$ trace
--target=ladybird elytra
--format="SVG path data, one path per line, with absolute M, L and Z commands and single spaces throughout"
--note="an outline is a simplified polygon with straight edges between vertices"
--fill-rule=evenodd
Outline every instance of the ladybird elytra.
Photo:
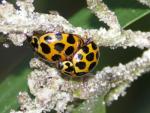
M 74 56 L 72 60 L 75 70 L 77 76 L 81 76 L 80 75 L 88 73 L 92 71 L 97 64 L 99 60 L 99 49 L 94 42 L 90 42 L 90 43 L 82 47 Z M 82 58 L 81 56 L 82 54 Z
M 80 37 L 80 36 L 74 34 L 62 33 L 47 33 L 41 36 L 38 36 L 36 33 L 34 36 L 34 33 L 30 42 L 34 49 L 36 53 L 40 54 L 40 56 L 41 56 L 48 61 L 53 63 L 54 62 L 60 61 L 64 61 L 72 57 L 78 50 L 83 44 L 83 40 Z
M 61 62 L 61 67 L 60 69 L 63 74 L 69 75 L 73 77 L 80 77 L 87 74 L 88 73 L 92 71 L 97 64 L 99 60 L 99 49 L 93 41 L 91 42 L 86 45 L 85 45 L 78 50 L 74 55 L 72 59 L 73 60 L 67 61 L 65 61 Z
M 79 36 L 75 34 L 63 33 L 58 32 L 58 33 L 51 32 L 49 33 L 41 33 L 43 34 L 38 33 L 34 33 L 32 37 L 28 39 L 32 47 L 38 55 L 46 61 L 47 61 L 55 65 L 55 67 L 59 69 L 60 70 L 62 74 L 64 74 L 68 75 L 72 77 L 80 77 L 87 74 L 92 71 L 97 64 L 99 60 L 99 48 L 89 37 L 86 41 L 84 40 Z

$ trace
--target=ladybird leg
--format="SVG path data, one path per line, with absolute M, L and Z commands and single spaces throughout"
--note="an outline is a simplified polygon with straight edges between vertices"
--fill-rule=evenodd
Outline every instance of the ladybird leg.
M 45 64 L 46 64 L 50 66 L 51 67 L 56 68 L 56 64 L 51 62 L 45 61 L 44 60 Z
M 91 37 L 90 37 L 88 38 L 87 38 L 86 42 L 85 40 L 85 45 L 87 45 L 93 41 Z
M 86 30 L 84 33 L 84 37 L 87 41 L 88 37 L 88 32 Z
M 85 30 L 84 35 L 85 42 L 84 40 L 85 43 L 83 44 L 86 45 L 90 43 L 91 41 L 92 43 L 92 38 L 87 36 L 89 35 L 88 34 Z
M 61 70 L 62 66 L 63 66 L 61 61 L 57 61 L 59 62 L 55 63 L 56 68 L 59 70 Z

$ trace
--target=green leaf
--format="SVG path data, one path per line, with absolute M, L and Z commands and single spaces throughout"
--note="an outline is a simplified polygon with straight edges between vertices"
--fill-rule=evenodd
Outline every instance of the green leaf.
M 107 1 L 105 0 L 106 3 L 110 9 L 114 11 L 117 16 L 118 19 L 120 24 L 123 28 L 125 28 L 130 25 L 137 21 L 143 17 L 149 14 L 150 14 L 150 9 L 145 6 L 143 6 L 136 1 L 131 0 L 127 0 L 123 1 L 124 0 L 118 0 L 114 1 L 108 0 Z M 82 9 L 69 19 L 69 20 L 72 24 L 76 26 L 80 26 L 84 28 L 99 28 L 101 26 L 107 26 L 103 23 L 98 21 L 98 18 L 87 9 L 88 8 L 84 8 Z M 95 106 L 91 106 L 91 109 L 94 109 L 92 113 L 106 113 L 105 106 L 103 106 L 102 101 L 103 101 L 101 97 L 100 96 L 100 101 L 97 101 L 97 103 L 95 103 Z M 81 110 L 83 106 L 82 104 L 76 109 L 74 110 L 77 111 L 73 113 L 81 113 L 86 112 L 83 110 Z M 84 107 L 86 108 L 85 105 Z M 80 109 L 80 112 L 79 111 Z
M 119 21 L 119 22 L 123 28 L 124 28 L 130 25 L 141 18 L 150 13 L 150 9 L 148 7 L 144 6 L 143 6 L 137 2 L 132 0 L 121 1 L 121 0 L 112 1 L 108 0 L 110 1 L 105 1 L 111 10 L 113 10 L 117 16 L 117 17 Z M 69 20 L 72 24 L 76 26 L 80 26 L 84 28 L 97 28 L 101 26 L 104 26 L 104 24 L 99 22 L 96 16 L 90 12 L 87 8 L 84 8 L 82 9 L 69 19 Z
M 1 35 L 0 36 L 0 43 L 3 43 L 7 41 L 5 37 Z
M 87 103 L 89 104 L 82 104 L 75 109 L 74 109 L 72 113 L 105 113 L 106 112 L 105 109 L 105 104 L 103 103 L 104 101 L 102 100 L 104 100 L 102 96 L 100 97 L 99 97 L 95 99 L 93 99 L 95 100 L 89 103 L 91 104 Z
M 0 109 L 1 113 L 9 113 L 11 109 L 15 109 L 19 107 L 17 103 L 17 95 L 18 95 L 20 91 L 26 91 L 28 90 L 27 85 L 27 75 L 28 75 L 30 71 L 27 65 L 26 61 L 27 63 L 26 59 L 25 61 L 21 62 L 22 63 L 15 68 L 17 69 L 13 69 L 13 71 L 8 72 L 10 73 L 8 77 L 4 80 L 3 81 L 0 85 Z

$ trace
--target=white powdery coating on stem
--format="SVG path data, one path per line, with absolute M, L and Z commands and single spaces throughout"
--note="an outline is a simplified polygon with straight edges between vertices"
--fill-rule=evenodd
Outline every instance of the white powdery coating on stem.
M 19 46 L 23 46 L 23 42 L 25 41 L 27 37 L 26 38 L 25 34 L 21 33 L 23 34 L 18 34 L 12 33 L 8 35 L 10 37 L 8 39 L 12 41 L 14 45 Z
M 108 96 L 106 97 L 108 97 L 106 101 L 109 103 L 112 101 L 117 99 L 119 95 L 123 95 L 126 93 L 124 92 L 127 87 L 129 87 L 129 84 L 135 80 L 140 76 L 141 76 L 142 73 L 146 73 L 146 72 L 150 71 L 150 49 L 146 51 L 145 51 L 142 57 L 140 59 L 140 57 L 136 59 L 135 60 L 130 62 L 125 65 L 120 64 L 120 65 L 116 67 L 112 67 L 109 71 L 111 72 L 106 74 L 113 76 L 111 77 L 112 83 L 110 81 L 111 85 L 116 89 L 110 91 L 110 93 L 106 95 Z M 113 83 L 113 81 L 116 81 L 116 80 L 118 81 Z
M 65 24 L 69 24 L 64 18 L 58 15 L 50 14 L 42 14 L 34 12 L 33 13 L 34 9 L 33 4 L 30 2 L 26 2 L 17 0 L 19 1 L 16 3 L 19 8 L 20 9 L 15 9 L 12 4 L 6 2 L 5 4 L 0 4 L 0 32 L 4 33 L 5 34 L 16 34 L 16 35 L 24 33 L 24 34 L 32 32 L 37 30 L 50 31 L 54 31 L 55 29 L 62 28 L 58 26 L 61 25 L 63 26 L 63 22 Z M 24 40 L 24 39 L 21 38 L 23 37 L 19 37 L 16 45 L 19 43 L 21 47 L 22 44 Z M 14 38 L 10 36 L 12 35 L 8 35 L 12 41 L 15 42 L 16 41 L 16 39 L 14 39 L 15 41 L 13 41 L 13 39 Z M 21 44 L 20 42 L 23 41 L 22 42 Z
M 128 46 L 131 47 L 132 46 L 136 47 L 138 45 L 139 48 L 143 49 L 144 47 L 149 48 L 150 48 L 150 32 L 144 32 L 146 33 L 139 31 L 134 32 L 131 30 L 125 30 L 127 31 L 123 31 L 122 34 L 126 35 L 123 37 L 122 35 L 122 38 L 127 38 L 125 40 L 127 41 L 123 43 L 127 46 L 124 47 Z
M 33 31 L 43 30 L 44 31 L 63 31 L 65 32 L 78 34 L 82 36 L 84 36 L 85 32 L 87 32 L 89 37 L 93 37 L 91 38 L 98 44 L 96 45 L 102 46 L 119 47 L 123 47 L 125 48 L 129 46 L 135 46 L 140 48 L 144 48 L 145 47 L 149 48 L 150 46 L 149 32 L 137 32 L 122 30 L 121 29 L 119 25 L 116 17 L 113 12 L 108 9 L 106 5 L 102 2 L 98 2 L 98 4 L 96 0 L 93 1 L 89 0 L 87 2 L 89 6 L 89 7 L 98 17 L 99 18 L 110 26 L 110 30 L 106 30 L 106 29 L 101 27 L 100 29 L 84 29 L 80 27 L 73 27 L 66 19 L 62 17 L 57 14 L 51 13 L 53 14 L 43 14 L 35 12 L 33 12 L 34 8 L 32 4 L 32 0 L 31 1 L 31 2 L 18 1 L 17 4 L 20 8 L 20 10 L 16 10 L 13 6 L 12 4 L 6 2 L 5 4 L 1 4 L 0 7 L 0 32 L 5 33 L 3 34 L 8 34 L 9 38 L 15 45 L 20 46 L 22 45 L 24 40 L 25 40 L 25 37 L 17 37 L 21 34 L 32 34 Z M 13 33 L 13 37 L 11 37 L 12 35 Z M 95 5 L 93 4 L 96 3 Z M 102 6 L 104 7 L 99 7 Z
M 143 4 L 149 7 L 150 7 L 150 0 L 136 0 Z
M 113 68 L 107 67 L 102 70 L 103 71 L 97 72 L 96 77 L 95 77 L 87 82 L 90 83 L 85 85 L 90 86 L 88 85 L 93 83 L 91 82 L 95 82 L 94 86 L 92 87 L 95 89 L 95 93 L 94 97 L 90 96 L 93 98 L 88 98 L 88 100 L 82 105 L 84 106 L 80 108 L 81 111 L 85 111 L 91 113 L 93 113 L 92 108 L 92 102 L 94 105 L 97 99 L 98 101 L 98 97 L 99 95 L 104 96 L 105 94 L 105 102 L 110 105 L 113 100 L 117 100 L 120 95 L 123 96 L 126 94 L 125 89 L 130 86 L 130 83 L 137 79 L 143 73 L 150 71 L 150 49 L 146 51 L 145 51 L 142 57 L 140 58 L 135 59 L 135 60 L 130 62 L 125 65 L 120 64 L 119 66 L 111 67 Z
M 30 109 L 33 110 L 32 106 L 34 106 L 38 107 L 37 109 L 50 111 L 53 109 L 59 112 L 63 112 L 65 111 L 67 107 L 69 102 L 73 102 L 76 99 L 85 99 L 89 101 L 83 105 L 85 105 L 84 109 L 88 107 L 90 109 L 91 104 L 88 104 L 95 100 L 95 97 L 105 95 L 106 100 L 106 103 L 111 103 L 111 101 L 116 100 L 117 100 L 120 95 L 124 96 L 125 92 L 126 94 L 125 89 L 130 86 L 128 85 L 132 82 L 137 79 L 138 76 L 145 72 L 150 71 L 150 50 L 148 50 L 144 52 L 143 56 L 136 59 L 124 65 L 123 64 L 119 64 L 119 66 L 109 67 L 104 68 L 103 70 L 99 72 L 93 77 L 89 79 L 78 81 L 66 80 L 60 77 L 60 73 L 55 70 L 54 68 L 50 68 L 49 66 L 45 65 L 41 62 L 36 59 L 32 59 L 31 62 L 32 62 L 34 66 L 33 67 L 35 68 L 37 64 L 37 68 L 38 68 L 41 64 L 44 68 L 35 69 L 31 73 L 29 76 L 28 83 L 30 91 L 35 97 L 35 99 L 30 102 L 30 104 L 32 103 L 31 107 L 29 107 L 23 104 L 20 105 L 22 109 L 26 106 L 26 110 L 30 111 Z M 22 103 L 24 103 L 24 101 L 21 100 Z M 20 97 L 19 100 L 20 102 Z M 29 100 L 31 99 L 26 99 Z
M 120 47 L 126 48 L 129 47 L 133 47 L 131 46 L 137 47 L 142 49 L 146 47 L 146 48 L 150 48 L 150 32 L 133 31 L 131 30 L 122 30 L 121 33 L 117 33 L 112 30 L 107 31 L 104 29 L 100 29 L 99 31 L 97 30 L 90 30 L 88 31 L 91 36 L 97 45 L 102 46 L 107 46 L 115 48 Z
M 35 101 L 34 104 L 39 106 L 37 107 L 40 108 L 44 110 L 45 111 L 51 111 L 52 109 L 57 111 L 58 112 L 64 112 L 65 108 L 66 109 L 68 102 L 72 102 L 72 98 L 73 98 L 71 94 L 65 91 L 61 90 L 61 86 L 62 87 L 64 83 L 65 85 L 65 80 L 61 78 L 60 73 L 57 72 L 57 70 L 46 65 L 44 65 L 44 63 L 36 59 L 32 59 L 30 63 L 30 66 L 34 68 L 40 68 L 40 69 L 41 70 L 34 69 L 29 76 L 28 81 L 29 88 L 31 93 L 36 97 L 34 101 Z M 41 68 L 39 67 L 43 67 Z
M 87 0 L 88 8 L 91 9 L 100 20 L 101 21 L 102 21 L 107 24 L 110 28 L 111 29 L 116 30 L 114 31 L 119 32 L 121 28 L 117 18 L 115 14 L 113 13 L 115 12 L 110 11 L 106 5 L 101 1 L 103 0 Z

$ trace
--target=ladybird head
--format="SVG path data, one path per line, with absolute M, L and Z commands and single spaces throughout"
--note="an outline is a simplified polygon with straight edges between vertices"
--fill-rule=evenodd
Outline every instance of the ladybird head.
M 33 49 L 37 49 L 38 48 L 38 44 L 39 42 L 38 37 L 33 35 L 34 36 L 28 37 L 27 41 L 28 39 L 28 41 L 31 45 Z
M 32 36 L 28 36 L 27 34 L 27 40 L 31 45 L 33 49 L 37 49 L 39 44 L 39 38 L 45 33 L 41 31 L 34 31 Z
M 58 67 L 61 72 L 62 73 L 66 75 L 74 76 L 75 72 L 74 71 L 73 63 L 70 61 L 62 61 L 64 62 L 59 62 Z

